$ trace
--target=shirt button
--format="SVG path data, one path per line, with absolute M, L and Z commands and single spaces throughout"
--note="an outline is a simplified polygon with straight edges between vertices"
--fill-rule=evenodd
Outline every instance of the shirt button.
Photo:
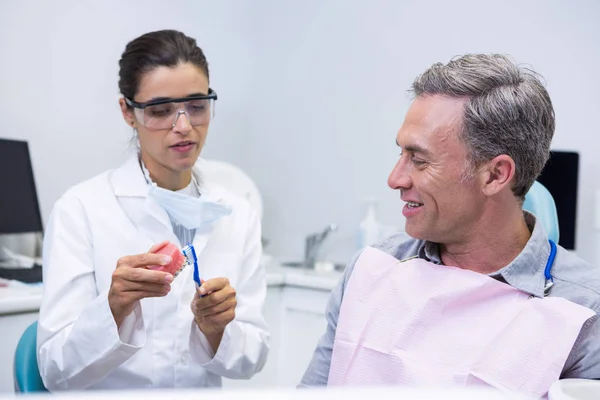
M 181 362 L 184 366 L 185 365 L 187 364 L 187 355 L 185 354 L 184 353 L 181 357 Z

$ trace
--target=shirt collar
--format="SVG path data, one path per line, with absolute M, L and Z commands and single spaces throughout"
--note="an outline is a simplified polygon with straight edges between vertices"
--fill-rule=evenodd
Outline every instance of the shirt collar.
M 537 223 L 535 216 L 527 211 L 523 211 L 526 223 L 532 234 L 524 248 L 511 263 L 491 274 L 489 276 L 502 281 L 522 291 L 538 297 L 544 297 L 545 278 L 544 273 L 546 263 L 550 254 L 550 248 L 547 235 L 541 223 Z M 436 264 L 442 264 L 439 252 L 439 245 L 433 242 L 423 241 L 418 250 L 418 257 Z
M 420 246 L 418 252 L 418 257 L 426 260 L 435 264 L 442 264 L 441 259 L 439 252 L 439 247 L 438 243 L 431 242 L 427 241 L 423 241 Z
M 550 255 L 550 245 L 548 242 L 548 237 L 541 223 L 537 223 L 536 218 L 533 214 L 524 211 L 526 224 L 532 232 L 532 234 L 525 247 L 513 261 L 503 268 L 489 276 L 496 277 L 501 276 L 508 284 L 520 290 L 528 293 L 537 297 L 544 297 L 545 278 L 544 273 L 546 264 Z

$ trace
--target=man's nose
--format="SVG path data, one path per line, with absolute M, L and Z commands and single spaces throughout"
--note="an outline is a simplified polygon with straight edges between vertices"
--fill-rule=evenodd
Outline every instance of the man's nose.
M 393 189 L 397 190 L 409 189 L 412 185 L 412 180 L 409 171 L 409 167 L 406 162 L 402 155 L 392 170 L 388 178 L 388 186 Z

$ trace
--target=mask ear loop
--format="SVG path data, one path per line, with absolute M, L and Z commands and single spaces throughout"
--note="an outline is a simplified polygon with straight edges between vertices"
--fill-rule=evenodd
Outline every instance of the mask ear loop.
M 141 155 L 142 154 L 138 153 L 138 157 L 140 165 L 146 181 L 148 185 L 156 185 L 156 184 L 151 178 L 149 172 L 144 163 L 141 157 Z
M 197 197 L 200 198 L 201 196 L 200 186 L 194 174 L 193 170 L 192 169 L 191 178 L 192 184 L 193 184 L 196 191 Z
M 129 146 L 131 147 L 135 146 L 135 149 L 139 156 L 141 150 L 140 146 L 139 137 L 139 133 L 136 127 L 134 125 L 132 128 L 133 135 L 129 141 Z

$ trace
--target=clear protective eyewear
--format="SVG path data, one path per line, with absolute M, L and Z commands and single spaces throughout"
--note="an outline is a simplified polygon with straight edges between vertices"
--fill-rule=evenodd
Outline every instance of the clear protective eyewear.
M 175 98 L 157 99 L 142 103 L 136 102 L 125 97 L 125 102 L 134 109 L 135 116 L 142 125 L 150 129 L 158 130 L 174 128 L 179 117 L 183 114 L 185 114 L 191 126 L 207 125 L 214 116 L 214 103 L 217 98 L 217 94 L 210 88 L 207 95 L 193 95 L 182 98 Z

